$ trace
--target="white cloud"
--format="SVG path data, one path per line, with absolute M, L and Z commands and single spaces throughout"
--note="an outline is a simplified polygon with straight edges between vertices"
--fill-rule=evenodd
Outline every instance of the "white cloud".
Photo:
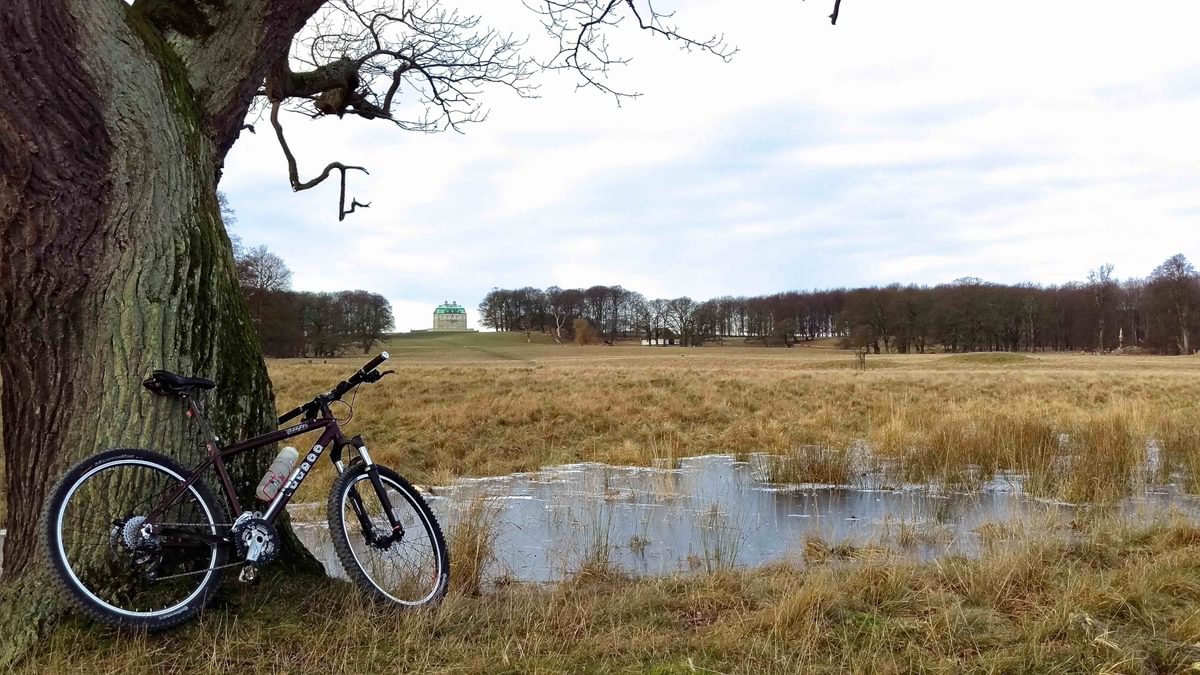
M 844 143 L 802 148 L 791 153 L 790 159 L 797 164 L 818 167 L 873 167 L 925 163 L 968 158 L 979 151 L 966 144 L 950 143 L 933 140 L 916 140 L 896 141 L 884 139 L 874 142 Z
M 700 35 L 723 31 L 741 50 L 729 65 L 624 27 L 614 40 L 635 62 L 614 72 L 615 83 L 646 94 L 618 108 L 604 95 L 573 92 L 573 80 L 549 75 L 536 101 L 498 93 L 489 120 L 460 134 L 408 135 L 379 122 L 287 119 L 290 138 L 306 177 L 332 159 L 366 165 L 371 175 L 351 174 L 347 192 L 372 207 L 336 222 L 336 183 L 293 196 L 272 134 L 244 135 L 229 158 L 223 184 L 240 216 L 239 233 L 248 244 L 265 243 L 288 260 L 301 289 L 365 287 L 391 297 L 401 328 L 424 327 L 435 304 L 451 296 L 472 309 L 491 286 L 620 284 L 650 295 L 719 295 L 873 283 L 933 283 L 969 275 L 1001 281 L 1058 282 L 1080 278 L 1099 263 L 1112 261 L 1121 276 L 1143 275 L 1176 251 L 1200 261 L 1200 198 L 1194 188 L 1200 181 L 1200 54 L 1194 47 L 1200 4 L 1175 0 L 1150 8 L 1109 1 L 975 3 L 863 0 L 845 4 L 839 27 L 827 25 L 828 3 L 776 1 L 739 5 L 711 0 L 678 4 L 678 23 Z M 460 0 L 496 23 L 519 32 L 537 30 L 526 9 L 477 0 Z

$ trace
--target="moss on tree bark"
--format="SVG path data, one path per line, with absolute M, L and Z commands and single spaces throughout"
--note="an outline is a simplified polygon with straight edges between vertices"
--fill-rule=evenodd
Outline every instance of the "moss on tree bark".
M 20 657 L 31 640 L 54 622 L 62 607 L 47 578 L 38 533 L 43 501 L 56 478 L 69 465 L 104 448 L 117 446 L 154 448 L 191 465 L 203 455 L 200 440 L 177 401 L 151 396 L 139 383 L 155 367 L 210 377 L 220 384 L 205 402 L 217 433 L 225 440 L 263 432 L 274 424 L 274 400 L 261 351 L 235 278 L 231 248 L 219 215 L 215 182 L 229 139 L 213 136 L 214 122 L 174 46 L 138 12 L 119 2 L 17 0 L 1 17 L 0 89 L 11 93 L 0 104 L 0 245 L 5 250 L 0 275 L 0 369 L 7 526 L 0 591 L 0 668 Z M 235 482 L 252 487 L 264 465 L 262 452 L 234 463 Z M 264 28 L 249 27 L 251 40 Z

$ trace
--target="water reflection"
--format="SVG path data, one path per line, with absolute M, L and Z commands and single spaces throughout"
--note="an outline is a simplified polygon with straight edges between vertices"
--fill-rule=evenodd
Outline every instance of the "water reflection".
M 1074 517 L 1075 507 L 1030 499 L 1020 493 L 1019 480 L 1002 477 L 975 494 L 943 494 L 923 488 L 871 490 L 829 486 L 782 486 L 763 483 L 760 461 L 738 462 L 728 455 L 685 458 L 676 469 L 577 464 L 496 478 L 464 480 L 433 491 L 427 500 L 449 532 L 473 500 L 483 499 L 494 508 L 499 530 L 493 575 L 528 581 L 550 581 L 568 576 L 590 562 L 608 562 L 632 574 L 647 575 L 803 560 L 806 542 L 856 546 L 886 546 L 923 560 L 949 553 L 974 555 L 999 532 L 1011 537 L 1040 528 L 1056 529 Z M 1166 490 L 1147 491 L 1117 507 L 1123 513 L 1143 520 L 1175 508 L 1196 516 L 1195 502 Z M 331 574 L 342 575 L 323 524 L 300 524 L 301 537 Z

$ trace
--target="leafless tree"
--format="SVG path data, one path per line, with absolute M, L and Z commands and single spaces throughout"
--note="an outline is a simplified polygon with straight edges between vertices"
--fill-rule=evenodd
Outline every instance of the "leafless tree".
M 1152 272 L 1150 279 L 1150 290 L 1161 310 L 1167 330 L 1174 335 L 1178 353 L 1185 355 L 1191 354 L 1190 334 L 1197 309 L 1200 305 L 1200 282 L 1196 270 L 1183 254 L 1177 254 L 1167 259 Z
M 564 337 L 564 328 L 582 313 L 582 292 L 574 289 L 563 289 L 555 286 L 546 289 L 545 295 L 547 303 L 547 309 L 555 324 L 555 342 L 561 344 Z
M 1104 352 L 1106 348 L 1106 321 L 1108 316 L 1112 311 L 1112 306 L 1117 290 L 1117 285 L 1112 276 L 1114 265 L 1107 263 L 1088 272 L 1088 285 L 1093 297 L 1097 315 L 1097 331 L 1098 351 Z
M 666 323 L 681 339 L 686 346 L 693 346 L 696 333 L 696 313 L 698 305 L 695 301 L 685 296 L 668 301 L 666 312 Z
M 268 249 L 264 244 L 248 249 L 235 259 L 239 283 L 243 288 L 256 291 L 282 291 L 291 289 L 292 273 L 282 258 Z
M 221 219 L 227 230 L 237 223 L 236 213 L 232 207 L 225 192 L 218 190 L 217 195 Z
M 230 240 L 231 246 L 235 259 L 242 254 L 242 246 L 240 237 L 232 232 L 233 227 L 237 222 L 236 212 L 232 207 L 225 192 L 218 191 L 217 196 L 220 218 L 222 222 Z
M 650 314 L 652 326 L 652 338 L 663 338 L 663 330 L 667 325 L 669 305 L 669 300 L 659 298 L 653 300 L 648 303 L 648 309 Z

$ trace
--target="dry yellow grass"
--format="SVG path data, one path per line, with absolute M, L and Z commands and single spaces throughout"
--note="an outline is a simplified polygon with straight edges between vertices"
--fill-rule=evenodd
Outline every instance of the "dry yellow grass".
M 1028 487 L 1039 495 L 1070 501 L 1110 499 L 1129 490 L 1147 438 L 1156 438 L 1162 450 L 1159 478 L 1178 472 L 1187 490 L 1200 491 L 1200 357 L 1124 357 L 1058 354 L 887 355 L 869 357 L 866 372 L 855 371 L 852 353 L 825 348 L 771 349 L 729 346 L 698 349 L 556 345 L 543 336 L 530 345 L 521 335 L 468 334 L 395 339 L 388 345 L 396 375 L 356 393 L 354 418 L 345 429 L 364 435 L 376 458 L 420 483 L 444 483 L 459 475 L 496 475 L 580 459 L 625 464 L 672 464 L 685 455 L 765 452 L 779 455 L 772 472 L 776 481 L 833 482 L 853 471 L 848 451 L 855 442 L 866 441 L 874 459 L 897 466 L 902 479 L 971 489 L 1003 468 L 1031 476 Z M 273 360 L 268 363 L 282 410 L 324 391 L 362 364 L 363 355 L 327 360 Z M 322 502 L 333 473 L 314 471 L 298 498 Z
M 871 356 L 867 372 L 854 372 L 852 354 L 825 349 L 587 347 L 514 343 L 501 336 L 477 336 L 468 344 L 391 344 L 396 375 L 359 392 L 349 429 L 364 435 L 375 457 L 422 482 L 442 482 L 454 476 L 501 474 L 579 460 L 646 465 L 698 454 L 766 452 L 799 458 L 781 472 L 803 480 L 830 479 L 843 470 L 845 450 L 858 441 L 867 441 L 875 456 L 898 464 L 907 480 L 972 487 L 1002 468 L 1048 476 L 1035 487 L 1060 498 L 1099 498 L 1128 484 L 1122 478 L 1109 486 L 1088 478 L 1065 480 L 1060 455 L 1105 459 L 1102 463 L 1080 461 L 1079 468 L 1123 472 L 1137 461 L 1145 441 L 1164 428 L 1184 430 L 1172 438 L 1194 439 L 1200 404 L 1200 358 L 1057 355 L 947 355 Z M 269 363 L 281 408 L 289 407 L 338 381 L 363 360 L 358 357 L 326 361 L 282 360 Z M 806 479 L 799 467 L 811 467 L 809 444 L 825 448 L 821 469 Z M 1187 448 L 1166 453 L 1171 462 L 1190 462 Z M 319 473 L 304 490 L 323 490 Z M 1058 447 L 1061 433 L 1072 439 L 1065 448 Z
M 1180 475 L 1186 489 L 1193 493 L 1200 492 L 1200 419 L 1194 415 L 1189 416 L 1181 415 L 1174 416 L 1164 415 L 1158 421 L 1155 434 L 1160 452 L 1160 476 L 1175 471 Z
M 556 586 L 509 585 L 479 598 L 454 592 L 437 610 L 405 613 L 367 604 L 340 582 L 302 578 L 290 589 L 273 573 L 263 585 L 226 598 L 197 622 L 165 635 L 123 634 L 75 621 L 41 644 L 25 664 L 25 672 L 200 672 L 204 673 L 513 672 L 786 673 L 809 672 L 1184 672 L 1200 661 L 1200 529 L 1180 521 L 1130 528 L 1105 520 L 1089 526 L 1075 542 L 1038 538 L 991 550 L 980 560 L 949 558 L 923 566 L 896 557 L 811 542 L 812 567 L 785 566 L 648 580 L 590 577 Z
M 451 511 L 446 527 L 451 565 L 450 592 L 474 596 L 480 595 L 488 581 L 487 576 L 490 566 L 496 561 L 496 547 L 501 536 L 498 526 L 503 507 L 480 494 L 465 503 L 455 504 Z

